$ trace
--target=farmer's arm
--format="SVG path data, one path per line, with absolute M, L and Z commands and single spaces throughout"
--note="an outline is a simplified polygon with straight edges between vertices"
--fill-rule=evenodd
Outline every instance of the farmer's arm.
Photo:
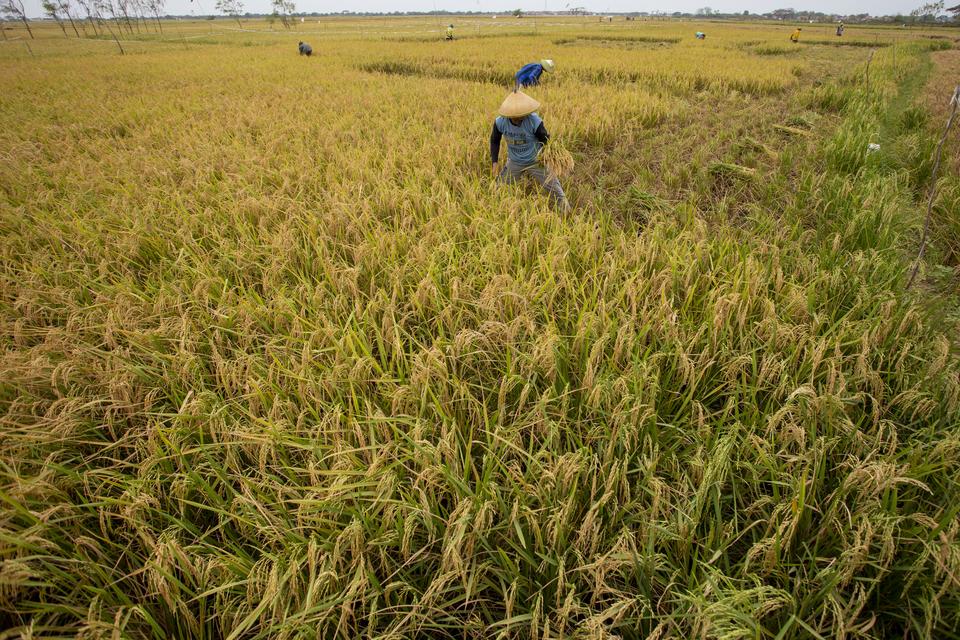
M 499 156 L 502 134 L 494 121 L 491 133 L 490 140 L 490 150 L 491 160 L 494 171 L 496 171 Z
M 542 144 L 546 144 L 549 138 L 549 134 L 546 129 L 542 121 L 541 121 L 534 134 L 537 140 Z

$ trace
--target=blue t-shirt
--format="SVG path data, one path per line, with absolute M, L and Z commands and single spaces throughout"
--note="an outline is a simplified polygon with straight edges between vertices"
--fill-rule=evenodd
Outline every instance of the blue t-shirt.
M 499 116 L 495 121 L 495 125 L 507 143 L 507 154 L 509 159 L 516 164 L 523 166 L 534 164 L 542 144 L 536 139 L 535 132 L 543 121 L 536 112 L 523 118 L 519 125 L 514 125 L 509 118 Z
M 519 87 L 534 86 L 539 84 L 539 79 L 543 72 L 543 66 L 539 63 L 529 63 L 522 67 L 515 75 L 516 83 Z

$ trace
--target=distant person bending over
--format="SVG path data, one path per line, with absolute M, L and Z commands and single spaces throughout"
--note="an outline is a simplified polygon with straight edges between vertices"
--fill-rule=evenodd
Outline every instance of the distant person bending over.
M 699 31 L 695 33 L 695 37 L 696 39 L 705 40 L 706 36 L 707 35 L 703 32 Z
M 546 190 L 552 202 L 564 211 L 569 211 L 570 205 L 556 176 L 551 176 L 538 159 L 539 152 L 549 138 L 542 119 L 535 111 L 541 106 L 536 100 L 522 92 L 515 90 L 508 95 L 499 108 L 499 115 L 493 125 L 490 140 L 490 149 L 492 165 L 492 172 L 500 183 L 514 183 L 524 176 L 531 178 Z M 507 141 L 507 160 L 501 171 L 499 164 L 500 143 L 503 137 Z
M 450 41 L 454 40 L 454 26 L 453 24 L 449 24 L 446 31 L 446 40 Z
M 540 60 L 542 61 L 526 64 L 515 74 L 516 89 L 521 89 L 527 87 L 539 85 L 541 75 L 545 72 L 551 73 L 555 67 L 554 62 L 549 59 Z
M 299 55 L 303 56 L 304 55 L 308 57 L 312 55 L 312 46 L 301 41 L 298 44 Z
M 790 41 L 794 43 L 798 43 L 802 29 L 798 27 L 791 35 L 790 37 Z

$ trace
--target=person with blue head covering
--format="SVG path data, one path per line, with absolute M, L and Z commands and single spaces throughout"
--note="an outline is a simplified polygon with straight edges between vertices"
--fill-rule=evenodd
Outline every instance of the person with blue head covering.
M 527 87 L 539 85 L 541 75 L 544 71 L 548 72 L 552 72 L 555 66 L 553 61 L 549 59 L 545 59 L 538 62 L 530 63 L 522 67 L 515 75 L 516 85 L 516 89 L 521 89 Z

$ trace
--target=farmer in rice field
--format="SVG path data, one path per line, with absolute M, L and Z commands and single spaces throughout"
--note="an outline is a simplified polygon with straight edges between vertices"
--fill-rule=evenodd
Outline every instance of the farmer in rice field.
M 446 40 L 450 41 L 454 40 L 454 26 L 453 24 L 449 24 L 446 31 Z
M 534 180 L 546 190 L 552 202 L 563 210 L 568 211 L 570 206 L 557 177 L 550 174 L 544 166 L 539 162 L 538 153 L 549 138 L 542 119 L 535 111 L 541 106 L 538 101 L 518 90 L 514 90 L 505 99 L 498 110 L 499 114 L 493 125 L 490 140 L 490 149 L 492 164 L 492 172 L 500 183 L 514 183 L 525 176 Z M 501 139 L 507 139 L 507 160 L 501 170 L 499 163 L 499 156 Z
M 842 36 L 844 32 L 844 27 L 845 29 L 843 22 L 841 21 L 838 25 L 836 29 L 836 34 L 837 38 Z
M 539 85 L 540 78 L 544 71 L 549 72 L 553 72 L 555 65 L 551 59 L 543 59 L 542 61 L 526 64 L 515 74 L 516 85 L 515 89 L 521 89 L 527 87 Z
M 308 56 L 308 57 L 312 55 L 312 47 L 308 44 L 301 41 L 298 44 L 299 55 L 304 56 Z
M 791 35 L 790 37 L 790 41 L 794 43 L 798 43 L 799 41 L 800 35 L 802 30 L 798 27 Z

